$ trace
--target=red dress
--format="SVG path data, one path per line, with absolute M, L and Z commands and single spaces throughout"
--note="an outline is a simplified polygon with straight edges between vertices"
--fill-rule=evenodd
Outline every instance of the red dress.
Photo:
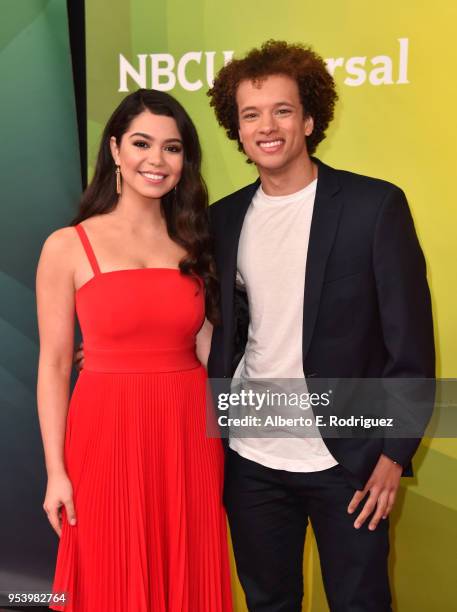
M 76 308 L 84 340 L 85 363 L 72 396 L 68 413 L 65 443 L 65 464 L 72 484 L 77 521 L 76 526 L 69 526 L 64 509 L 53 592 L 68 592 L 70 602 L 64 606 L 53 604 L 51 609 L 69 612 L 228 612 L 232 611 L 225 515 L 222 504 L 223 456 L 221 440 L 207 438 L 205 396 L 206 372 L 195 355 L 195 338 L 204 318 L 204 295 L 201 281 L 182 275 L 178 269 L 161 268 L 124 270 L 101 273 L 83 227 L 79 225 L 77 229 L 95 275 L 76 292 Z

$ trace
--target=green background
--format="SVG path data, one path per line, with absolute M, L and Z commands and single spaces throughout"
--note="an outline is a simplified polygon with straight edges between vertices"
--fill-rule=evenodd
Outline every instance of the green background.
M 1 138 L 0 161 L 0 487 L 0 590 L 19 591 L 48 590 L 54 567 L 58 539 L 52 530 L 42 509 L 46 483 L 46 475 L 36 409 L 36 380 L 38 349 L 35 297 L 35 270 L 42 244 L 53 230 L 68 224 L 75 212 L 81 189 L 81 182 L 66 4 L 63 0 L 3 0 L 0 4 L 0 67 L 1 101 L 0 128 Z
M 457 125 L 454 118 L 457 105 L 455 26 L 457 19 L 457 4 L 452 0 L 408 0 L 377 3 L 358 0 L 332 0 L 247 3 L 240 0 L 224 3 L 195 0 L 189 4 L 175 0 L 92 0 L 86 3 L 89 167 L 93 164 L 102 128 L 115 106 L 126 94 L 119 91 L 119 54 L 138 69 L 137 54 L 171 53 L 176 60 L 189 51 L 216 51 L 216 69 L 222 65 L 222 51 L 233 50 L 236 57 L 269 38 L 309 43 L 325 58 L 367 57 L 386 55 L 392 59 L 394 82 L 398 73 L 399 37 L 409 40 L 408 71 L 409 84 L 373 85 L 368 81 L 356 88 L 343 83 L 348 74 L 340 67 L 335 73 L 340 99 L 334 121 L 316 155 L 328 164 L 396 182 L 405 190 L 411 206 L 419 237 L 427 259 L 435 321 L 439 377 L 457 377 L 457 292 L 455 286 L 455 263 L 457 259 L 456 220 L 453 184 L 457 166 Z M 454 439 L 424 441 L 415 459 L 416 478 L 403 483 L 392 518 L 392 552 L 390 561 L 395 611 L 455 610 L 455 593 L 457 525 L 457 446 Z M 206 95 L 206 87 L 191 93 L 178 85 L 170 92 L 183 103 L 197 125 L 204 151 L 204 172 L 212 201 L 254 180 L 255 172 L 216 123 Z M 314 541 L 308 537 L 305 566 L 306 584 L 304 610 L 315 612 L 327 611 Z M 205 77 L 205 67 L 192 64 L 187 71 L 189 80 Z M 236 611 L 246 610 L 241 590 L 234 577 Z M 130 92 L 138 87 L 132 79 L 128 79 Z

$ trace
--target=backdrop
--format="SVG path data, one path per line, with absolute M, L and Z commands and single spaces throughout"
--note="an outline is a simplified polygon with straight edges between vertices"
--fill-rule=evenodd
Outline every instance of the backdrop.
M 42 243 L 51 231 L 68 223 L 74 214 L 74 206 L 79 197 L 81 184 L 68 33 L 66 3 L 61 0 L 4 0 L 1 4 L 0 39 L 0 80 L 2 87 L 0 170 L 1 201 L 0 216 L 0 489 L 0 591 L 48 591 L 55 561 L 57 538 L 50 526 L 42 509 L 46 480 L 35 400 L 38 346 L 35 299 L 35 270 Z
M 197 126 L 204 149 L 204 171 L 212 201 L 253 180 L 255 172 L 216 124 L 205 93 L 216 70 L 233 55 L 239 55 L 271 37 L 308 43 L 327 59 L 328 68 L 335 76 L 340 96 L 336 118 L 317 154 L 329 164 L 393 181 L 406 190 L 427 260 L 435 316 L 439 377 L 453 377 L 457 372 L 455 261 L 457 257 L 455 234 L 456 211 L 451 197 L 457 157 L 457 130 L 454 118 L 457 99 L 454 71 L 457 60 L 454 27 L 457 17 L 457 4 L 452 0 L 437 0 L 433 3 L 415 0 L 367 2 L 363 0 L 319 1 L 291 0 L 281 3 L 270 0 L 253 3 L 237 0 L 222 2 L 163 0 L 91 0 L 86 6 L 87 47 L 89 164 L 93 163 L 101 131 L 109 114 L 125 94 L 140 86 L 168 90 L 186 106 Z M 454 440 L 425 441 L 415 460 L 417 478 L 404 484 L 393 517 L 391 569 L 396 611 L 449 610 L 455 605 L 452 596 L 456 571 L 454 547 L 457 533 L 457 450 Z M 309 539 L 306 552 L 306 598 L 304 610 L 326 611 L 314 542 Z M 237 611 L 245 610 L 242 594 L 235 580 Z

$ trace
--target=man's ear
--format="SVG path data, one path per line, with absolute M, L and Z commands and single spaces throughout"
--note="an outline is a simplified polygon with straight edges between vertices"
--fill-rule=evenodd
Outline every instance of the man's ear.
M 240 143 L 244 143 L 243 142 L 241 135 L 241 131 L 239 130 L 238 130 L 238 138 Z
M 305 132 L 305 136 L 309 137 L 312 133 L 314 128 L 314 122 L 313 117 L 309 116 L 307 116 L 304 121 Z
M 116 165 L 120 165 L 119 151 L 116 139 L 113 135 L 110 139 L 110 147 L 112 156 Z

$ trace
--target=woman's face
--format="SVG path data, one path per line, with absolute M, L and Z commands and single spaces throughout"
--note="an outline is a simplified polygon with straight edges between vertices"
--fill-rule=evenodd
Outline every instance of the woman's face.
M 135 195 L 153 199 L 159 199 L 174 188 L 180 180 L 183 166 L 183 143 L 175 119 L 171 117 L 154 114 L 148 111 L 144 111 L 133 119 L 128 129 L 122 136 L 119 144 L 113 136 L 110 141 L 111 151 L 115 162 L 120 168 L 122 180 L 122 196 Z

